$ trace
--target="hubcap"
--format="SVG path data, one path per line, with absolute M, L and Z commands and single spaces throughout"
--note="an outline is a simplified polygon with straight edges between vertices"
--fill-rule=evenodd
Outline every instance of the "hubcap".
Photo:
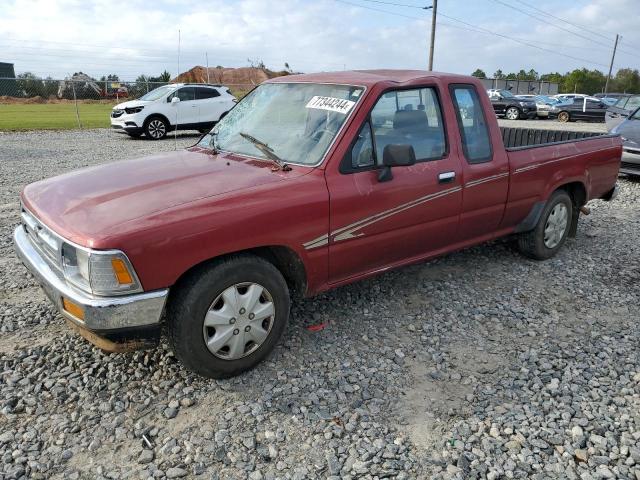
M 562 240 L 568 224 L 568 210 L 565 204 L 559 202 L 551 211 L 546 221 L 544 232 L 544 243 L 547 248 L 552 249 L 556 247 Z
M 518 115 L 518 111 L 516 109 L 512 108 L 510 108 L 509 110 L 508 108 L 506 115 L 508 119 L 513 120 L 517 119 Z
M 212 303 L 204 317 L 203 328 L 204 341 L 211 353 L 219 358 L 227 360 L 235 360 L 249 355 L 259 348 L 267 338 L 273 325 L 275 314 L 275 306 L 271 295 L 267 289 L 258 284 L 248 282 L 233 285 L 222 292 Z
M 149 123 L 148 127 L 148 131 L 150 135 L 154 138 L 160 138 L 164 135 L 165 131 L 165 126 L 163 122 L 159 120 L 153 120 Z

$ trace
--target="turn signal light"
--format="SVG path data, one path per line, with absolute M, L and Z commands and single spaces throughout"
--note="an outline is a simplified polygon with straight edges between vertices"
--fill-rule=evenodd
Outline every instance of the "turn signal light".
M 73 316 L 80 320 L 84 320 L 84 313 L 83 308 L 64 297 L 62 298 L 63 306 L 64 310 Z
M 131 284 L 134 282 L 133 278 L 130 272 L 129 272 L 125 263 L 121 258 L 115 258 L 111 260 L 112 267 L 115 274 L 117 280 L 120 285 L 124 285 Z

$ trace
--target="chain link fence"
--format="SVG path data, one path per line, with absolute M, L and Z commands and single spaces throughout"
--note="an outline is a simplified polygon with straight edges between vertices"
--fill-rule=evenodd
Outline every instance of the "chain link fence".
M 48 78 L 44 79 L 30 78 L 0 78 L 0 130 L 56 129 L 109 127 L 109 114 L 114 105 L 126 101 L 136 99 L 161 86 L 169 84 L 165 82 L 135 81 L 97 81 L 87 77 L 86 79 L 60 80 Z M 253 84 L 223 84 L 234 95 L 239 99 L 256 86 Z

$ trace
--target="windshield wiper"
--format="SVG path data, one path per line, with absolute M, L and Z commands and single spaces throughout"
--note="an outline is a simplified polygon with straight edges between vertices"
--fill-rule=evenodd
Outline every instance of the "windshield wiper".
M 257 139 L 251 135 L 244 132 L 240 132 L 239 135 L 250 142 L 268 158 L 276 164 L 278 168 L 284 171 L 288 171 L 292 169 L 279 157 L 275 153 L 271 147 L 267 144 Z

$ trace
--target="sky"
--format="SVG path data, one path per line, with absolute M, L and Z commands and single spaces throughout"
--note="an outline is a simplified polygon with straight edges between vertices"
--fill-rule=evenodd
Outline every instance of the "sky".
M 95 77 L 115 73 L 123 80 L 134 80 L 139 74 L 156 75 L 166 69 L 173 75 L 197 65 L 206 65 L 206 55 L 210 66 L 240 67 L 261 59 L 271 69 L 282 69 L 286 61 L 294 71 L 304 72 L 378 68 L 426 69 L 428 60 L 431 11 L 420 8 L 431 4 L 431 0 L 181 0 L 168 0 L 115 2 L 111 0 L 0 0 L 0 62 L 15 63 L 16 74 L 29 71 L 43 77 L 61 78 L 80 70 Z M 637 23 L 640 12 L 640 0 L 439 0 L 434 62 L 434 70 L 468 74 L 481 67 L 490 77 L 498 68 L 504 72 L 534 69 L 540 73 L 564 72 L 583 67 L 608 71 L 616 32 L 622 35 L 613 68 L 640 68 L 640 30 Z M 178 33 L 180 29 L 180 56 L 178 68 Z

